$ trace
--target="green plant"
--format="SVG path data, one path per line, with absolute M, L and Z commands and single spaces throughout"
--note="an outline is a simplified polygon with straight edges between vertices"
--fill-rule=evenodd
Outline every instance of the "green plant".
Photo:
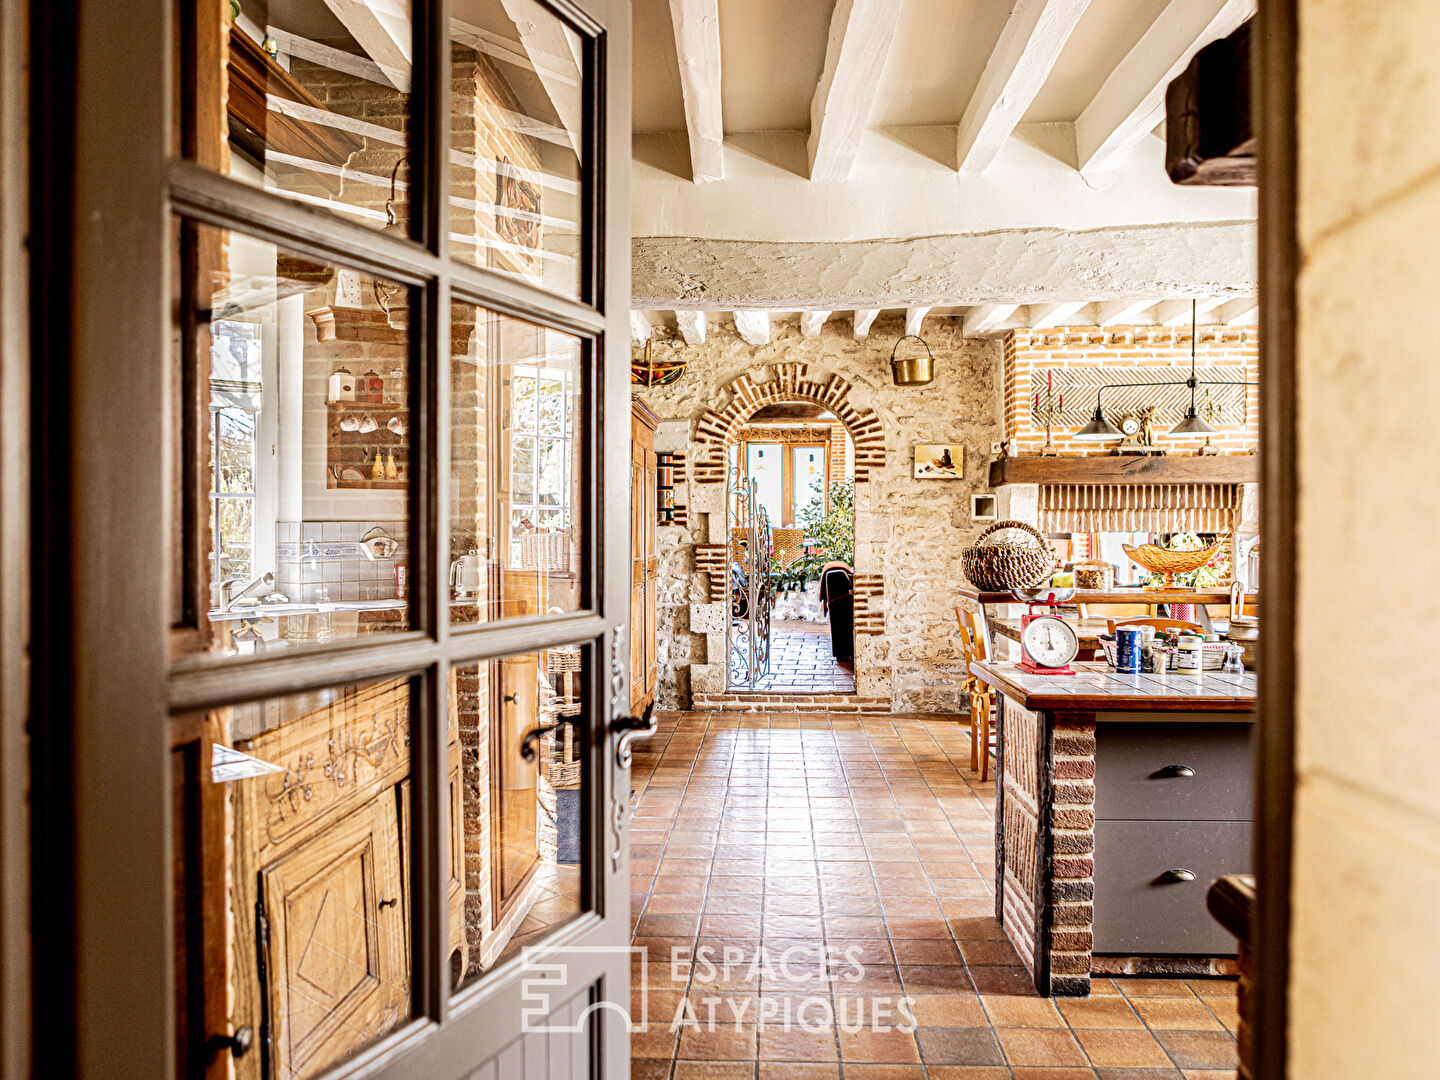
M 817 579 L 824 564 L 833 561 L 841 561 L 853 567 L 854 557 L 854 481 L 832 483 L 829 489 L 830 508 L 827 512 L 821 499 L 817 497 L 799 513 L 799 523 L 804 530 L 806 550 L 790 565 L 789 572 L 800 573 L 802 582 Z

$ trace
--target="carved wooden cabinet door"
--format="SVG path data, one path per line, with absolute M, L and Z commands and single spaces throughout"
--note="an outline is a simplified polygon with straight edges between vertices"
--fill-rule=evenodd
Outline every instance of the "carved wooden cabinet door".
M 376 798 L 260 871 L 266 1006 L 274 1058 L 271 1075 L 284 1078 L 300 1073 L 310 1076 L 392 1026 L 408 1012 L 409 983 L 402 909 L 403 891 L 396 809 L 391 799 Z

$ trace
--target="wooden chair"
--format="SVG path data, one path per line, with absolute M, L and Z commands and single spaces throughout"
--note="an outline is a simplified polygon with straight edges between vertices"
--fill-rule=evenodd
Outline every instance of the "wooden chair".
M 978 613 L 967 611 L 957 606 L 955 610 L 961 638 L 966 672 L 962 688 L 969 696 L 972 756 L 970 769 L 979 771 L 981 783 L 988 781 L 993 729 L 991 717 L 995 698 L 995 691 L 982 680 L 970 673 L 970 664 L 989 659 L 988 639 L 985 633 L 982 616 Z
M 1206 632 L 1199 623 L 1182 620 L 1159 617 L 1141 617 L 1139 618 L 1107 619 L 1109 633 L 1114 634 L 1117 627 L 1122 626 L 1132 627 L 1139 626 L 1153 626 L 1157 631 L 1164 630 L 1188 630 L 1200 633 Z

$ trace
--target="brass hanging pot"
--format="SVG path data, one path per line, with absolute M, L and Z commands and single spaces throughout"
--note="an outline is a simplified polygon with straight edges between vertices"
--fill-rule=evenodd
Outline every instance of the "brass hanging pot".
M 898 386 L 924 386 L 934 379 L 934 358 L 926 342 L 918 335 L 907 334 L 898 339 L 893 348 L 890 361 L 894 383 Z M 895 355 L 899 344 L 911 336 L 920 342 L 927 352 L 925 356 L 897 360 Z

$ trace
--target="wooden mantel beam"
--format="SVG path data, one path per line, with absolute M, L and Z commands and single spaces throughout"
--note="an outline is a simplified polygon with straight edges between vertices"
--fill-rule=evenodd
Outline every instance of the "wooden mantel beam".
M 723 179 L 723 128 L 721 98 L 721 59 L 719 29 L 718 0 L 669 0 L 675 36 L 684 109 L 688 131 L 693 181 L 698 183 Z
M 1199 48 L 1231 33 L 1255 11 L 1255 0 L 1169 0 L 1143 36 L 1117 65 L 1074 124 L 1078 166 L 1087 177 L 1111 171 L 1122 154 L 1145 137 L 1163 117 L 1165 92 L 1170 82 L 1183 71 Z
M 961 172 L 979 173 L 989 166 L 1037 96 L 1090 0 L 1019 0 L 1015 3 L 959 125 L 957 158 Z
M 848 180 L 866 128 L 899 16 L 901 0 L 837 0 L 832 15 L 824 65 L 812 102 L 808 152 L 811 180 L 824 182 Z

